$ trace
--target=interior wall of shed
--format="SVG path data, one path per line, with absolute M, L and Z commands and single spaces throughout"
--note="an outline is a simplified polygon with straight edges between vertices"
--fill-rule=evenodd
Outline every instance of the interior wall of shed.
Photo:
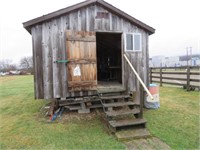
M 97 74 L 98 84 L 103 82 L 106 83 L 117 83 L 122 84 L 122 67 L 121 48 L 121 34 L 119 33 L 104 33 L 98 32 L 96 33 L 97 53 Z

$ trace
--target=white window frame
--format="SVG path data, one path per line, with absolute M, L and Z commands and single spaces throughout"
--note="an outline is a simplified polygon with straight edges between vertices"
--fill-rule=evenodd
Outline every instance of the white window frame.
M 125 33 L 124 36 L 125 42 L 124 46 L 125 44 L 125 51 L 128 52 L 138 52 L 142 51 L 142 34 L 140 33 Z M 132 42 L 133 46 L 133 49 L 132 50 L 128 50 L 127 47 L 127 41 L 126 36 L 127 34 L 131 34 L 133 37 L 133 42 L 132 40 L 133 44 Z M 134 40 L 135 36 L 135 35 L 139 35 L 140 37 L 140 44 L 139 42 L 140 49 L 138 50 L 135 49 L 135 38 Z

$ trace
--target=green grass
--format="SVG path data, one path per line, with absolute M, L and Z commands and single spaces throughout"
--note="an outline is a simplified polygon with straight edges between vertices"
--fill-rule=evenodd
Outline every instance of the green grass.
M 100 118 L 98 117 L 94 117 L 91 119 L 71 119 L 71 121 L 62 121 L 54 123 L 49 123 L 45 122 L 43 118 L 39 114 L 40 108 L 47 102 L 34 100 L 33 83 L 33 76 L 11 76 L 9 77 L 0 77 L 0 149 L 125 149 L 125 146 L 117 141 L 114 137 L 107 134 L 104 130 L 104 128 Z
M 0 77 L 0 149 L 125 149 L 125 146 L 117 141 L 114 137 L 107 134 L 99 117 L 94 117 L 87 119 L 89 115 L 84 115 L 79 119 L 72 119 L 68 120 L 63 118 L 61 120 L 54 123 L 47 123 L 44 118 L 40 116 L 39 110 L 47 101 L 38 100 L 34 100 L 33 83 L 33 76 L 11 76 L 7 77 Z M 173 87 L 160 87 L 160 97 L 161 107 L 156 110 L 145 110 L 144 115 L 148 122 L 147 126 L 151 133 L 153 135 L 159 138 L 171 146 L 172 149 L 198 149 L 199 141 L 199 92 L 195 91 L 187 92 L 181 88 Z
M 173 87 L 161 87 L 160 90 L 160 103 L 161 107 L 159 109 L 155 110 L 147 110 L 144 112 L 144 116 L 148 121 L 148 129 L 150 130 L 151 134 L 157 137 L 158 137 L 171 146 L 172 149 L 199 149 L 199 141 L 200 143 L 199 134 L 200 131 L 199 126 L 199 113 L 200 115 L 199 106 L 199 93 L 200 92 L 196 91 L 187 92 L 181 88 Z

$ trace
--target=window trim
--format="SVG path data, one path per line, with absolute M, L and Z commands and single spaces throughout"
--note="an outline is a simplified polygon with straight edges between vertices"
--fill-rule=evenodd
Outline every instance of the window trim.
M 124 43 L 125 47 L 125 51 L 128 52 L 141 52 L 142 50 L 142 34 L 140 33 L 135 33 L 129 32 L 131 33 L 126 33 L 124 34 L 125 44 Z M 126 40 L 127 36 L 126 38 L 127 34 L 131 34 L 133 36 L 132 41 L 133 39 L 132 43 L 133 45 L 133 49 L 131 50 L 127 49 L 127 38 Z M 139 40 L 140 38 L 140 44 L 139 42 L 140 49 L 138 50 L 135 49 L 135 35 L 139 35 L 140 36 Z

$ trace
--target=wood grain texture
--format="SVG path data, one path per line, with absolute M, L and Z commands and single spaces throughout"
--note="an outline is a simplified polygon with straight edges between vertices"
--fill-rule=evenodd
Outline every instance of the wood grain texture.
M 85 88 L 93 90 L 95 90 L 97 85 L 97 78 L 96 71 L 97 73 L 96 60 L 96 37 L 94 32 L 74 31 L 67 31 L 66 34 L 67 52 L 67 56 L 70 61 L 67 65 L 68 71 L 68 86 L 70 89 L 70 91 L 80 91 L 85 90 Z M 75 75 L 74 72 L 76 68 L 80 68 L 80 75 Z M 94 84 L 89 84 L 89 83 L 93 83 Z
M 52 69 L 53 74 L 52 72 L 53 80 L 53 96 L 54 98 L 58 98 L 61 97 L 61 88 L 60 83 L 61 85 L 60 76 L 60 68 L 58 63 L 53 63 L 57 60 L 60 60 L 59 47 L 59 43 L 58 39 L 59 41 L 58 35 L 59 37 L 58 33 L 59 35 L 58 28 L 58 23 L 59 25 L 58 19 L 57 21 L 56 19 L 52 21 L 51 27 L 52 29 L 51 28 L 51 33 L 50 37 L 51 41 L 50 41 L 52 49 L 52 60 L 53 64 L 52 62 L 53 71 Z
M 43 98 L 47 99 L 56 98 L 63 98 L 84 95 L 93 94 L 96 85 L 88 86 L 83 88 L 79 88 L 76 86 L 78 81 L 92 83 L 97 80 L 96 68 L 97 70 L 96 61 L 96 41 L 95 32 L 122 32 L 122 71 L 122 83 L 127 92 L 137 90 L 139 89 L 139 83 L 127 64 L 124 60 L 123 54 L 126 53 L 129 59 L 144 82 L 148 86 L 149 82 L 148 75 L 148 59 L 149 55 L 148 50 L 148 38 L 149 34 L 144 30 L 138 27 L 127 20 L 114 13 L 107 10 L 99 5 L 90 5 L 88 6 L 52 19 L 36 26 L 32 27 L 32 31 L 34 70 L 35 74 L 34 78 L 35 96 L 36 99 Z M 139 52 L 124 52 L 124 36 L 126 32 L 141 33 L 142 35 L 142 51 Z M 72 73 L 77 64 L 79 65 L 83 76 L 79 77 L 73 77 Z M 105 12 L 110 16 L 106 18 L 96 18 L 96 12 Z M 71 61 L 68 66 L 64 63 L 54 63 L 55 60 L 65 60 L 67 59 Z M 66 34 L 66 30 L 71 30 L 70 34 Z M 70 83 L 74 81 L 74 84 Z
M 43 47 L 42 45 L 43 59 L 43 71 L 44 87 L 44 98 L 47 99 L 51 99 L 53 96 L 53 80 L 52 63 L 52 47 L 50 42 L 51 34 L 51 22 L 49 23 L 44 23 L 42 26 L 42 41 Z
M 40 99 L 44 98 L 44 88 L 43 71 L 43 63 L 42 46 L 42 26 L 40 25 L 36 25 L 38 26 L 33 27 L 31 33 L 32 31 L 32 39 L 33 59 L 34 77 L 34 89 L 35 99 Z

